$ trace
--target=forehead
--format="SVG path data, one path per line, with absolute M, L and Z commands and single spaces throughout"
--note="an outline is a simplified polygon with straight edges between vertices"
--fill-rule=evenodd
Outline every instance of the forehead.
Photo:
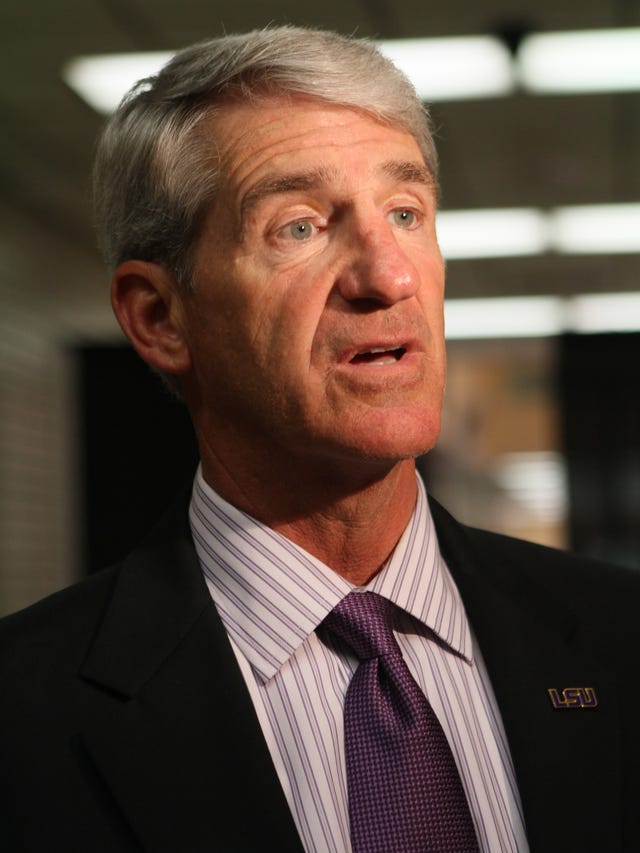
M 328 164 L 327 174 L 337 174 L 341 170 L 356 173 L 376 160 L 411 162 L 426 169 L 418 144 L 413 136 L 401 128 L 384 123 L 363 112 L 351 108 L 328 104 L 308 98 L 275 97 L 254 103 L 232 103 L 212 118 L 210 130 L 215 141 L 224 184 L 242 194 L 267 175 L 290 172 L 302 165 L 321 169 Z

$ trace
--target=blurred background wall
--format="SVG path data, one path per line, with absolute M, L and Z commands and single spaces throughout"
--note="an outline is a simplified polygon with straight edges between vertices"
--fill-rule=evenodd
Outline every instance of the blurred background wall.
M 587 0 L 581 3 L 450 0 L 446 3 L 411 0 L 327 0 L 319 6 L 282 0 L 241 2 L 136 0 L 3 0 L 0 18 L 0 613 L 14 610 L 113 560 L 136 541 L 191 472 L 196 455 L 187 418 L 124 346 L 108 307 L 108 276 L 97 254 L 91 225 L 89 177 L 94 141 L 103 118 L 64 83 L 61 71 L 73 57 L 85 54 L 174 49 L 208 36 L 275 23 L 313 25 L 383 39 L 495 34 L 514 52 L 528 32 L 640 27 L 640 4 L 634 0 Z M 626 330 L 579 334 L 560 326 L 555 332 L 484 335 L 481 328 L 454 335 L 449 347 L 450 373 L 443 437 L 437 450 L 420 462 L 430 490 L 464 521 L 639 566 L 640 440 L 639 316 Z M 562 206 L 640 202 L 640 92 L 536 95 L 517 87 L 505 96 L 436 101 L 432 106 L 442 164 L 442 211 L 523 207 L 545 212 Z M 510 257 L 450 257 L 447 294 L 452 304 L 488 297 L 549 297 L 567 300 L 583 295 L 640 293 L 640 251 L 607 252 L 595 247 L 592 252 L 523 251 Z

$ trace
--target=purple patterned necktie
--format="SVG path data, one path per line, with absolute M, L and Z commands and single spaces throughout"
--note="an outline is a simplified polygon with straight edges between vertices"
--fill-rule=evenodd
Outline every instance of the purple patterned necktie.
M 378 594 L 354 592 L 346 596 L 322 623 L 349 646 L 361 661 L 346 693 L 344 716 L 346 765 L 352 847 L 353 853 L 474 853 L 478 846 L 472 819 L 455 762 L 442 728 L 428 701 L 409 672 L 391 629 L 391 618 L 395 605 Z

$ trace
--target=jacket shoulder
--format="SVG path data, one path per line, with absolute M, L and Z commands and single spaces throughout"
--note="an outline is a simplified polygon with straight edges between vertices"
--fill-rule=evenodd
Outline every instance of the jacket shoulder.
M 561 623 L 577 617 L 593 642 L 605 655 L 640 639 L 640 624 L 636 618 L 640 604 L 640 571 L 527 541 L 461 524 L 436 502 L 430 499 L 441 551 L 463 595 L 487 587 L 498 590 L 504 601 L 516 602 L 530 613 Z
M 483 561 L 494 561 L 503 573 L 516 571 L 524 575 L 534 577 L 542 583 L 552 585 L 559 591 L 564 589 L 580 596 L 595 593 L 601 594 L 607 590 L 621 594 L 640 595 L 640 572 L 632 568 L 493 532 L 470 527 L 463 527 L 466 534 L 478 553 L 483 555 Z
M 436 501 L 430 496 L 429 503 L 436 525 L 439 541 L 445 557 L 454 561 L 465 560 L 475 562 L 483 573 L 505 579 L 518 575 L 522 578 L 529 576 L 544 583 L 548 581 L 561 588 L 566 583 L 573 585 L 577 579 L 586 587 L 602 583 L 634 593 L 640 592 L 640 571 L 627 567 L 544 545 L 467 525 L 456 520 Z
M 87 647 L 107 607 L 120 570 L 120 565 L 116 565 L 88 577 L 37 602 L 24 609 L 0 619 L 0 670 L 5 680 L 15 674 L 19 680 L 24 679 L 25 671 L 35 665 L 41 671 L 49 664 L 55 668 L 64 660 L 77 668 L 86 652 Z

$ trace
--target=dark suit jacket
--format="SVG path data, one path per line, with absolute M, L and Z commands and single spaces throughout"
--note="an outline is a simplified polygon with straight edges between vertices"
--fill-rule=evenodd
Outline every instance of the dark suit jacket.
M 201 576 L 182 502 L 171 511 L 148 540 L 124 562 L 3 621 L 0 627 L 0 848 L 8 853 L 90 853 L 140 851 L 151 853 L 211 853 L 215 851 L 301 851 L 300 843 L 226 635 Z M 640 575 L 574 558 L 548 549 L 461 526 L 436 504 L 432 506 L 443 553 L 457 582 L 488 667 L 504 721 L 518 777 L 532 849 L 543 852 L 640 850 L 637 653 Z M 590 686 L 597 692 L 597 708 L 553 708 L 547 690 Z

